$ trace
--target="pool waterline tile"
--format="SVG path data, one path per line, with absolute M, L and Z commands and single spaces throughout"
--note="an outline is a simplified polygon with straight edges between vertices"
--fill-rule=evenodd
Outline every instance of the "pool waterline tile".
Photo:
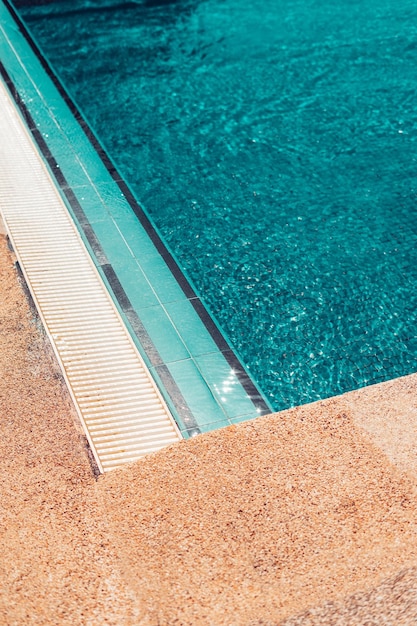
M 151 286 L 141 270 L 137 265 L 136 260 L 132 259 L 124 259 L 122 271 L 119 271 L 119 267 L 113 263 L 113 268 L 117 276 L 122 278 L 122 282 L 123 288 L 132 308 L 138 312 L 142 309 L 157 306 L 161 306 Z
M 213 394 L 217 401 L 221 406 L 228 418 L 234 418 L 239 416 L 248 414 L 259 415 L 251 399 L 247 393 L 242 393 L 242 387 L 236 372 L 233 368 L 226 360 L 223 353 L 217 352 L 216 353 L 201 355 L 195 358 L 196 363 L 204 378 L 208 383 Z
M 141 255 L 138 261 L 140 267 L 152 286 L 159 299 L 162 303 L 166 303 L 178 301 L 187 301 L 186 295 L 175 279 L 170 270 L 161 256 L 148 258 L 146 255 Z
M 201 373 L 194 360 L 192 358 L 185 360 L 168 364 L 167 367 L 180 388 L 183 390 L 183 395 L 201 430 L 211 430 L 217 427 L 226 426 L 230 423 L 222 408 L 216 400 Z
M 190 354 L 181 338 L 162 305 L 158 305 L 140 309 L 139 316 L 143 325 L 153 342 L 164 363 L 168 364 L 190 358 Z
M 125 241 L 133 256 L 140 258 L 145 255 L 148 260 L 160 258 L 160 254 L 149 237 L 146 231 L 139 221 L 133 211 L 129 206 L 130 213 L 126 211 L 122 216 L 120 213 L 112 216 L 115 222 L 123 234 Z
M 218 347 L 207 331 L 203 323 L 196 313 L 193 305 L 190 300 L 182 301 L 167 302 L 164 306 L 171 319 L 173 324 L 178 331 L 191 355 L 195 357 L 202 355 L 213 353 L 218 353 Z
M 119 268 L 121 263 L 120 255 L 122 259 L 132 259 L 134 258 L 126 247 L 124 240 L 117 226 L 112 219 L 110 215 L 108 218 L 94 223 L 93 222 L 92 227 L 104 250 L 111 263 L 119 264 Z
M 77 201 L 82 206 L 86 221 L 93 226 L 101 222 L 114 221 L 111 216 L 106 206 L 102 201 L 96 187 L 91 185 L 87 180 L 81 185 L 79 180 L 78 186 L 71 185 L 66 175 L 65 177 L 69 185 L 63 188 L 64 193 L 69 189 L 70 189 Z

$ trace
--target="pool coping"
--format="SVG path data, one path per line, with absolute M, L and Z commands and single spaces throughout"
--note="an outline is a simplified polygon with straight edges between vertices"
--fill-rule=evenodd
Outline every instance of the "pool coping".
M 9 16 L 8 21 L 2 19 L 2 28 L 10 39 L 8 55 L 4 55 L 0 68 L 1 75 L 55 180 L 70 212 L 129 329 L 179 424 L 183 435 L 188 436 L 273 412 L 272 408 L 252 380 L 172 255 L 163 242 L 152 222 L 140 206 L 99 142 L 38 49 L 9 1 L 3 0 L 4 14 Z M 171 280 L 169 288 L 175 294 L 161 302 L 162 309 L 150 306 L 137 310 L 120 274 L 120 268 L 115 267 L 114 251 L 107 241 L 107 250 L 97 234 L 113 227 L 116 237 L 118 229 L 126 246 L 133 245 L 121 231 L 121 220 L 126 218 L 128 209 L 141 227 L 141 234 L 147 237 L 146 248 L 156 263 L 163 261 L 176 285 Z M 153 323 L 152 316 L 163 310 L 171 322 L 176 315 L 174 327 L 179 337 L 178 352 L 172 356 L 160 355 L 160 348 L 148 329 Z M 197 328 L 203 346 L 193 353 L 189 347 L 190 337 L 184 339 L 191 318 L 191 328 Z M 76 175 L 63 161 L 69 144 L 74 151 L 78 168 Z M 98 201 L 97 189 L 107 195 L 100 212 L 97 212 Z M 82 146 L 87 155 L 80 160 L 77 141 L 82 141 Z M 88 211 L 79 198 L 90 193 Z M 87 171 L 83 185 L 78 179 L 80 167 Z M 161 264 L 158 269 L 167 285 L 168 276 Z M 92 164 L 85 163 L 94 154 L 98 160 Z M 61 147 L 65 131 L 67 144 Z M 108 202 L 114 202 L 115 209 L 109 209 Z M 182 321 L 185 310 L 188 321 Z M 143 321 L 144 316 L 147 320 L 147 329 Z M 152 248 L 158 256 L 153 257 Z

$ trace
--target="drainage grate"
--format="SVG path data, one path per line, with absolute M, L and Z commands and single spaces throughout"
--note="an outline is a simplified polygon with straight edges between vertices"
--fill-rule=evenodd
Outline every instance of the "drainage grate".
M 81 239 L 79 234 L 4 86 L 0 84 L 0 209 L 17 257 L 56 353 L 100 470 L 106 471 L 180 440 L 181 435 L 149 372 L 127 330 Z

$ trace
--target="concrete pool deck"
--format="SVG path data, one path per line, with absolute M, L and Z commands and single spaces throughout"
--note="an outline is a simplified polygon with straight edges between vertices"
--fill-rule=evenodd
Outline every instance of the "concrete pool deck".
M 89 461 L 84 437 L 48 342 L 25 297 L 4 238 L 0 235 L 0 401 L 1 429 L 0 520 L 3 554 L 0 563 L 0 624 L 145 625 L 254 625 L 417 624 L 417 375 L 409 376 L 327 400 L 208 433 L 174 445 L 133 464 L 95 479 Z

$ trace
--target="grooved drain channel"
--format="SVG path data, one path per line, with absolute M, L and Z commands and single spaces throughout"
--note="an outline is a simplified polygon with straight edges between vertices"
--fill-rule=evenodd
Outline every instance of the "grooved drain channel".
M 0 209 L 17 257 L 59 361 L 100 470 L 106 471 L 180 440 L 179 430 L 125 326 L 81 239 L 79 234 L 4 86 L 0 82 Z

